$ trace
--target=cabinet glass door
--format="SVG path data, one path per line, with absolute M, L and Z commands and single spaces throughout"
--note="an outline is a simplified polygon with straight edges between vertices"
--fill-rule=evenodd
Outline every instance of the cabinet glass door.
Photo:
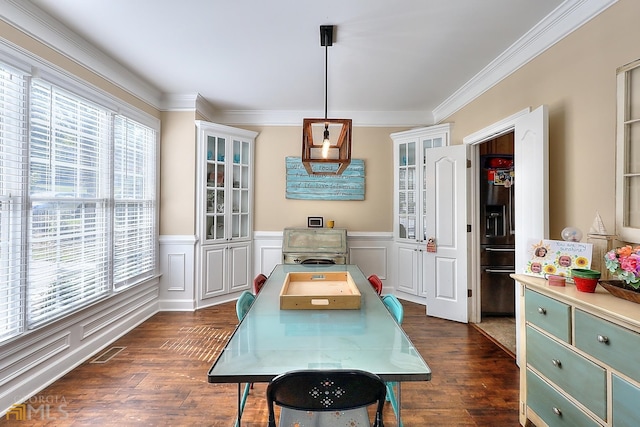
M 208 136 L 207 139 L 206 187 L 206 195 L 207 199 L 206 208 L 206 240 L 221 240 L 225 238 L 225 159 L 226 139 L 214 136 Z
M 232 185 L 231 189 L 232 201 L 232 209 L 231 213 L 232 223 L 231 238 L 244 238 L 249 237 L 250 215 L 249 207 L 250 197 L 250 160 L 250 143 L 247 141 L 233 139 Z
M 398 159 L 399 163 L 398 168 L 398 188 L 397 194 L 398 200 L 398 226 L 399 224 L 398 237 L 406 239 L 415 240 L 416 236 L 416 175 L 417 171 L 416 162 L 416 142 L 398 143 Z

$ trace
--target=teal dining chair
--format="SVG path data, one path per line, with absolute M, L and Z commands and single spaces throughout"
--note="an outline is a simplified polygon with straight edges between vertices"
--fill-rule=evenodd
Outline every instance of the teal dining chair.
M 403 307 L 398 298 L 393 295 L 388 294 L 381 297 L 383 303 L 390 312 L 395 319 L 398 324 L 402 324 L 403 319 L 404 315 L 404 311 Z M 398 413 L 398 403 L 396 397 L 395 388 L 397 384 L 396 382 L 386 382 L 387 392 L 386 396 L 386 400 L 390 402 L 396 414 Z
M 381 297 L 383 303 L 393 316 L 398 324 L 402 324 L 404 313 L 403 307 L 399 300 L 394 295 L 388 294 Z
M 249 310 L 255 299 L 255 295 L 248 291 L 244 291 L 240 296 L 236 302 L 236 312 L 238 320 L 241 321 Z M 247 383 L 244 389 L 241 400 L 240 409 L 240 414 L 243 412 L 245 404 L 247 400 L 252 384 Z M 239 424 L 236 420 L 236 426 Z
M 236 312 L 238 320 L 240 321 L 242 320 L 253 303 L 255 299 L 255 295 L 254 295 L 249 291 L 244 291 L 240 296 L 236 302 Z

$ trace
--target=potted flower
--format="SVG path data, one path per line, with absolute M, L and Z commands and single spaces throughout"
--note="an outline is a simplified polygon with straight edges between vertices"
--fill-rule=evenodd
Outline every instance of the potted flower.
M 618 283 L 615 281 L 601 281 L 602 286 L 613 295 L 640 303 L 640 246 L 634 246 L 627 245 L 609 251 L 604 255 L 605 265 L 609 272 L 610 272 L 619 279 Z

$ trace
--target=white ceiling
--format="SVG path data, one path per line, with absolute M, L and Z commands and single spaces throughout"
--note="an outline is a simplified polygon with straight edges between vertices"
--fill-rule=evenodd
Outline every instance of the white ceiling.
M 448 99 L 558 7 L 583 2 L 579 0 L 327 0 L 320 1 L 278 0 L 30 0 L 37 6 L 154 87 L 168 98 L 199 93 L 216 111 L 257 112 L 313 112 L 320 118 L 324 113 L 324 74 L 325 48 L 320 45 L 319 25 L 326 24 L 336 25 L 334 45 L 328 49 L 328 108 L 330 117 L 367 113 L 411 117 L 410 121 L 429 124 L 434 120 L 433 112 Z

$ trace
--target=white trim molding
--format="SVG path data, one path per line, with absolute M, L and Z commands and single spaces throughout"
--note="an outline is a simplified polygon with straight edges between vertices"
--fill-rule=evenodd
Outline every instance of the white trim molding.
M 442 121 L 475 99 L 568 35 L 617 2 L 619 0 L 567 0 L 558 7 L 483 69 L 432 111 L 434 123 Z
M 161 273 L 159 307 L 160 311 L 192 311 L 196 309 L 195 290 L 195 254 L 197 239 L 196 235 L 164 235 L 159 237 L 160 267 Z
M 155 108 L 159 109 L 161 98 L 161 91 L 147 81 L 142 79 L 75 33 L 55 19 L 30 2 L 19 0 L 0 0 L 1 19 L 9 23 L 62 55 L 94 72 L 103 78 L 142 100 Z
M 84 362 L 89 358 L 158 312 L 158 278 L 149 281 L 123 291 L 90 306 L 79 310 L 71 315 L 44 327 L 31 331 L 11 341 L 0 346 L 0 413 L 4 414 L 14 404 L 24 402 Z
M 279 126 L 300 125 L 303 117 L 312 117 L 311 112 L 264 110 L 237 110 L 217 111 L 209 105 L 202 105 L 197 94 L 163 94 L 149 82 L 138 76 L 29 2 L 18 0 L 0 0 L 1 19 L 11 24 L 68 58 L 81 65 L 161 111 L 189 111 L 197 109 L 209 120 L 230 125 L 268 125 Z M 355 126 L 404 126 L 408 127 L 425 126 L 440 122 L 479 96 L 566 36 L 618 1 L 616 0 L 567 0 L 432 111 L 335 111 L 338 116 L 352 117 Z
M 469 145 L 475 145 L 495 138 L 511 131 L 515 128 L 515 123 L 518 118 L 530 113 L 531 108 L 529 107 L 515 113 L 512 115 L 488 126 L 463 138 L 463 143 Z

